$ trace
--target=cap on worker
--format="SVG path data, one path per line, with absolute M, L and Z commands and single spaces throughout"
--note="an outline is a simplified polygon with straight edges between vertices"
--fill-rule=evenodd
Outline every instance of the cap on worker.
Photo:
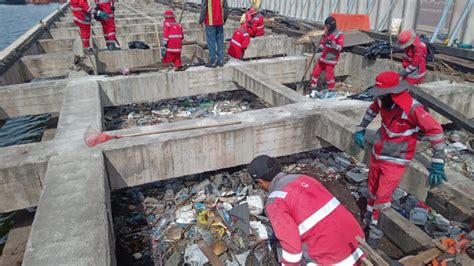
M 282 171 L 280 165 L 277 160 L 267 155 L 260 155 L 252 160 L 248 167 L 248 172 L 251 176 L 253 180 L 262 179 L 267 181 L 271 181 L 276 175 Z
M 164 13 L 164 17 L 167 18 L 174 18 L 175 16 L 173 10 L 166 10 Z
M 325 25 L 327 26 L 329 32 L 330 32 L 336 29 L 337 25 L 336 27 L 336 19 L 334 17 L 330 16 L 325 19 L 324 24 Z
M 375 97 L 384 95 L 390 93 L 397 94 L 402 92 L 408 89 L 409 85 L 404 80 L 400 82 L 400 77 L 399 73 L 392 71 L 384 71 L 377 75 L 375 79 L 375 84 L 372 88 L 368 90 L 368 94 L 369 94 Z
M 401 32 L 398 38 L 398 41 L 397 41 L 401 49 L 404 49 L 410 46 L 415 42 L 416 38 L 416 34 L 414 30 L 408 30 L 410 31 L 405 31 Z

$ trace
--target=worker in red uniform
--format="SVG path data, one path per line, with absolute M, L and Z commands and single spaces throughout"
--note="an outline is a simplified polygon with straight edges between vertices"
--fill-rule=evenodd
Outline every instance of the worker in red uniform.
M 405 81 L 401 81 L 398 72 L 386 71 L 379 74 L 375 79 L 376 85 L 367 92 L 376 97 L 375 101 L 369 106 L 354 136 L 354 140 L 360 147 L 364 149 L 365 130 L 372 120 L 380 113 L 382 120 L 380 129 L 377 131 L 374 142 L 368 177 L 368 186 L 371 197 L 368 201 L 367 211 L 365 222 L 370 228 L 369 233 L 368 243 L 375 247 L 378 245 L 378 241 L 382 235 L 381 231 L 376 227 L 381 209 L 390 207 L 393 192 L 399 184 L 406 167 L 413 158 L 416 148 L 416 144 L 419 132 L 423 132 L 425 138 L 431 142 L 433 150 L 429 179 L 429 183 L 434 186 L 438 185 L 447 180 L 444 170 L 444 136 L 442 127 L 425 109 L 423 105 L 413 99 L 408 90 L 409 84 Z
M 400 76 L 405 80 L 413 85 L 417 85 L 423 82 L 426 71 L 426 65 L 427 47 L 425 43 L 420 40 L 420 39 L 413 30 L 401 32 L 398 39 L 398 44 L 405 52 L 402 63 L 404 69 L 400 72 Z
M 312 75 L 311 84 L 311 88 L 315 91 L 317 88 L 319 75 L 324 71 L 326 72 L 325 80 L 328 86 L 328 89 L 335 89 L 335 83 L 334 68 L 338 61 L 339 57 L 344 45 L 344 34 L 337 30 L 336 20 L 330 16 L 324 21 L 325 29 L 325 34 L 321 40 L 319 46 L 319 50 L 322 50 L 322 53 L 315 65 Z
M 164 14 L 164 23 L 163 28 L 164 36 L 163 34 L 162 53 L 162 63 L 164 64 L 173 63 L 174 67 L 178 71 L 182 69 L 181 56 L 182 43 L 184 36 L 183 32 L 182 25 L 177 22 L 176 21 L 174 13 L 172 10 L 166 10 Z
M 244 56 L 245 51 L 248 46 L 250 42 L 250 35 L 248 31 L 248 23 L 246 22 L 242 23 L 240 27 L 234 31 L 228 50 L 228 55 L 233 58 L 240 60 L 242 60 Z
M 101 23 L 106 44 L 108 50 L 117 50 L 121 48 L 116 47 L 116 28 L 114 18 L 114 13 L 115 9 L 114 4 L 114 0 L 95 0 L 96 6 L 95 10 L 97 15 L 95 15 L 96 20 L 97 20 Z
M 71 0 L 70 3 L 73 15 L 73 22 L 79 27 L 82 44 L 84 50 L 84 54 L 88 54 L 92 53 L 92 49 L 90 45 L 91 23 L 91 18 L 93 9 L 89 5 L 87 0 Z
M 249 24 L 249 33 L 252 38 L 262 36 L 266 35 L 265 34 L 264 23 L 264 19 L 263 15 L 258 12 L 254 7 L 250 7 L 246 13 L 246 19 Z
M 360 226 L 352 214 L 320 183 L 313 177 L 297 174 L 286 174 L 282 172 L 281 167 L 275 159 L 265 155 L 261 155 L 252 160 L 248 168 L 249 173 L 258 186 L 269 193 L 265 207 L 265 211 L 270 221 L 276 236 L 281 245 L 282 251 L 281 261 L 282 265 L 305 265 L 299 263 L 307 263 L 306 265 L 359 265 L 361 258 L 364 254 L 360 248 L 356 236 L 364 238 L 364 234 Z

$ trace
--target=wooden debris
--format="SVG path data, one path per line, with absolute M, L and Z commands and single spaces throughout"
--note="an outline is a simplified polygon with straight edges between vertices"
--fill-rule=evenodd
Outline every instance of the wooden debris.
M 389 266 L 389 263 L 388 263 L 373 249 L 366 243 L 364 239 L 363 239 L 359 236 L 356 237 L 356 238 L 359 243 L 360 247 L 371 261 L 375 263 L 375 265 L 382 266 Z M 373 265 L 369 260 L 369 264 L 364 264 L 367 265 Z M 368 262 L 363 261 L 366 263 Z

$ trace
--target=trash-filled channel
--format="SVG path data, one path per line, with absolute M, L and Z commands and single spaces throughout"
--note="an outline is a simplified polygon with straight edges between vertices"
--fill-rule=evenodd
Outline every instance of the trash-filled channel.
M 118 191 L 112 194 L 112 200 L 117 259 L 119 265 L 202 265 L 211 264 L 205 251 L 214 253 L 217 258 L 226 265 L 278 265 L 278 244 L 272 231 L 271 223 L 265 215 L 264 208 L 266 193 L 255 186 L 243 166 L 235 168 L 161 181 Z M 299 173 L 312 176 L 329 189 L 355 216 L 360 222 L 365 210 L 364 202 L 368 195 L 367 180 L 368 169 L 353 158 L 333 148 L 327 148 L 279 158 L 286 173 Z M 433 237 L 446 236 L 455 236 L 463 232 L 463 224 L 450 221 L 444 218 L 415 197 L 398 188 L 393 197 L 392 208 Z
M 222 116 L 270 107 L 269 104 L 265 102 L 247 90 L 241 90 L 237 90 L 183 97 L 162 100 L 154 102 L 147 102 L 110 107 L 104 107 L 104 117 L 107 130 L 114 130 L 130 128 L 149 125 L 153 125 L 200 118 Z

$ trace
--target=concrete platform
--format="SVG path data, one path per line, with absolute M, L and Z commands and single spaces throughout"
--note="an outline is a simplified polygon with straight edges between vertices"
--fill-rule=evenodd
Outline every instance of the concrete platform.
M 53 138 L 44 142 L 0 148 L 0 212 L 38 206 L 23 260 L 23 265 L 115 265 L 115 259 L 110 200 L 110 192 L 117 189 L 172 178 L 247 164 L 254 157 L 261 154 L 283 156 L 334 145 L 366 163 L 370 155 L 367 150 L 358 149 L 352 141 L 352 136 L 369 103 L 347 99 L 311 100 L 282 84 L 300 82 L 311 55 L 302 54 L 303 47 L 294 46 L 292 38 L 280 35 L 273 35 L 252 39 L 245 58 L 260 59 L 228 63 L 221 68 L 192 67 L 184 72 L 165 70 L 128 76 L 90 76 L 83 72 L 68 69 L 79 43 L 75 40 L 77 28 L 71 27 L 69 12 L 40 38 L 33 40 L 38 46 L 23 56 L 0 76 L 0 119 L 23 115 L 50 112 L 59 113 L 59 121 Z M 200 119 L 107 132 L 111 134 L 135 133 L 195 125 L 215 125 L 238 120 L 239 124 L 113 140 L 92 148 L 86 146 L 83 139 L 85 131 L 91 127 L 103 132 L 103 107 L 232 90 L 238 88 L 247 89 L 271 105 L 270 108 L 229 115 L 224 117 Z M 453 198 L 445 197 L 450 204 L 443 204 L 439 199 L 433 203 L 462 217 L 466 208 L 474 204 L 474 182 L 448 171 L 448 182 L 431 192 L 426 182 L 427 172 L 424 163 L 425 156 L 421 150 L 410 166 L 400 186 L 421 199 L 425 199 L 429 193 L 440 199 L 443 192 L 450 192 Z M 422 88 L 448 103 L 455 103 L 454 108 L 472 118 L 474 113 L 472 103 L 473 84 L 447 81 L 448 77 L 430 72 Z M 368 61 L 359 55 L 343 53 L 335 70 L 340 79 L 362 88 L 372 84 L 377 73 L 392 66 L 388 60 Z M 160 58 L 159 49 L 154 48 L 147 50 L 101 51 L 96 58 L 100 71 L 115 71 L 125 67 L 142 66 L 158 62 Z M 122 10 L 115 15 L 123 35 L 118 35 L 122 45 L 131 40 L 143 40 L 153 45 L 159 44 L 149 19 L 126 6 L 121 6 Z M 208 61 L 203 32 L 195 27 L 196 14 L 186 15 L 186 31 L 196 43 L 185 45 L 183 55 Z M 132 5 L 152 17 L 161 19 L 165 7 L 158 4 Z M 60 74 L 67 75 L 65 80 L 21 84 L 32 78 Z M 409 251 L 423 246 L 420 241 L 410 242 Z M 388 213 L 388 225 L 399 218 Z M 96 45 L 103 45 L 101 36 L 95 36 Z M 228 27 L 226 37 L 233 30 Z

